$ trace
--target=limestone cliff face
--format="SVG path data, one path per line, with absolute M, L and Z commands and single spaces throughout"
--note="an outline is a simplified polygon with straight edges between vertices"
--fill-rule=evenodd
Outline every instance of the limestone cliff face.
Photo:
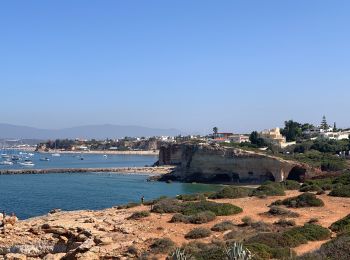
M 285 160 L 276 157 L 253 152 L 245 151 L 233 148 L 228 148 L 205 145 L 181 144 L 174 144 L 161 147 L 159 157 L 159 165 L 178 165 L 177 169 L 170 177 L 174 179 L 185 181 L 218 182 L 240 182 L 259 183 L 267 180 L 282 181 L 287 179 L 302 180 L 306 176 L 308 169 L 299 163 Z

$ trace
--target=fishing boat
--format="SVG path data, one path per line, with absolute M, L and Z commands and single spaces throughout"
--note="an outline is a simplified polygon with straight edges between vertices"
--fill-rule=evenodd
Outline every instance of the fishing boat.
M 35 165 L 32 161 L 26 161 L 18 163 L 23 166 L 31 167 Z
M 0 161 L 0 165 L 13 165 L 13 162 L 9 161 L 10 160 L 6 160 L 1 162 Z
M 10 155 L 4 153 L 0 155 L 2 156 L 1 157 L 5 159 L 10 158 Z
M 20 159 L 21 158 L 17 155 L 13 155 L 11 158 L 12 161 L 19 161 Z

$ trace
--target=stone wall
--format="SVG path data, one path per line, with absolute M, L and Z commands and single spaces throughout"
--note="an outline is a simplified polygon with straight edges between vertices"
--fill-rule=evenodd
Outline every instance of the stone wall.
M 267 180 L 278 181 L 286 180 L 290 174 L 290 179 L 303 180 L 308 173 L 308 169 L 306 166 L 296 162 L 284 160 L 276 157 L 253 152 L 245 151 L 233 148 L 228 148 L 205 145 L 183 144 L 174 144 L 161 147 L 159 157 L 159 165 L 178 165 L 176 169 L 168 178 L 184 181 L 211 182 L 225 183 L 229 182 L 238 183 L 260 183 Z

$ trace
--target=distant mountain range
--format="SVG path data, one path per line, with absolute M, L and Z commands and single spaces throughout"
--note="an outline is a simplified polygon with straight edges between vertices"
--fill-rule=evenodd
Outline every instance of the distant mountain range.
M 43 139 L 66 138 L 104 139 L 109 138 L 121 138 L 126 136 L 131 137 L 138 137 L 145 136 L 143 137 L 156 136 L 174 136 L 185 133 L 180 130 L 176 129 L 161 129 L 138 126 L 125 126 L 108 124 L 100 125 L 90 125 L 67 128 L 59 129 L 41 129 L 32 127 L 4 124 L 0 123 L 0 138 L 30 139 Z

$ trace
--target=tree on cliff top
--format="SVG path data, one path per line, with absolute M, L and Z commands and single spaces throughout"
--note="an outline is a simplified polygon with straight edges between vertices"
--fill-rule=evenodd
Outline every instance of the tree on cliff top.
M 292 120 L 288 120 L 290 121 L 285 121 L 285 126 L 281 131 L 282 135 L 286 137 L 286 139 L 288 142 L 293 141 L 295 141 L 302 136 L 302 125 L 299 123 Z
M 257 146 L 258 147 L 263 147 L 267 145 L 263 138 L 259 137 L 259 135 L 257 131 L 254 131 L 250 134 L 249 139 L 251 143 L 252 144 Z

